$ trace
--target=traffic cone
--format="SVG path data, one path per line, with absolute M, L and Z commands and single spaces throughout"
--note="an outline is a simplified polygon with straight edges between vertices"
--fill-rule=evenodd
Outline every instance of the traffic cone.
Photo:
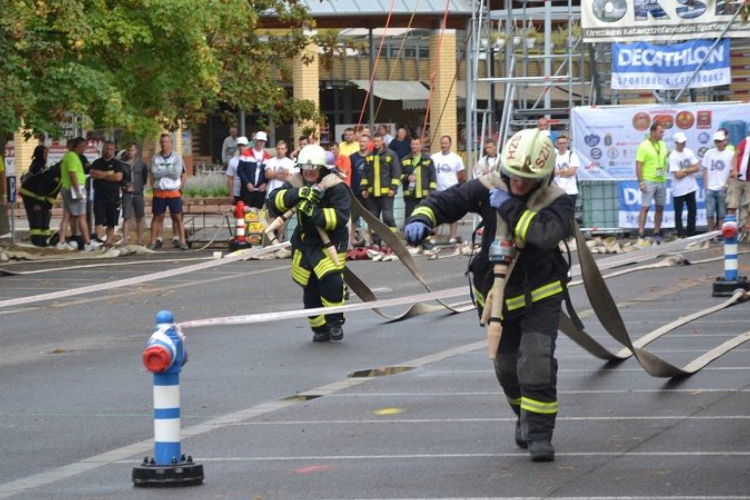
M 234 239 L 230 242 L 229 247 L 230 251 L 234 251 L 245 248 L 249 248 L 252 246 L 246 239 L 245 203 L 241 200 L 236 203 L 234 210 L 235 222 L 235 234 Z

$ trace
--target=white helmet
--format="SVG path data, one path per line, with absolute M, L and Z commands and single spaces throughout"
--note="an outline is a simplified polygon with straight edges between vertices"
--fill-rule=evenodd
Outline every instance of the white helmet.
M 303 170 L 311 170 L 319 168 L 328 167 L 326 155 L 326 151 L 319 145 L 307 145 L 302 148 L 298 154 L 297 161 L 298 166 Z
M 507 175 L 533 179 L 543 180 L 551 177 L 555 163 L 555 149 L 550 137 L 537 128 L 520 130 L 508 140 L 503 147 L 501 155 L 502 168 Z

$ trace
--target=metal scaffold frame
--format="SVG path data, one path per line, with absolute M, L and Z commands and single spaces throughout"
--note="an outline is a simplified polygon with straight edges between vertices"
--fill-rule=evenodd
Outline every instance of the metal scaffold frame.
M 479 0 L 471 21 L 470 42 L 471 57 L 466 69 L 467 91 L 466 117 L 469 159 L 483 149 L 485 139 L 496 136 L 500 144 L 516 130 L 535 125 L 538 117 L 545 116 L 554 125 L 566 127 L 569 122 L 569 111 L 573 106 L 590 104 L 593 89 L 584 72 L 584 45 L 579 37 L 580 8 L 573 5 L 573 0 L 525 0 L 519 2 L 505 1 L 501 10 L 490 10 L 498 1 Z M 542 45 L 534 49 L 521 37 L 531 31 Z M 480 89 L 487 97 L 488 107 L 479 110 L 477 103 Z M 562 50 L 554 45 L 553 38 L 560 44 L 560 37 L 564 40 Z M 499 118 L 497 103 L 501 99 L 502 105 Z M 521 3 L 523 7 L 513 7 L 514 3 Z

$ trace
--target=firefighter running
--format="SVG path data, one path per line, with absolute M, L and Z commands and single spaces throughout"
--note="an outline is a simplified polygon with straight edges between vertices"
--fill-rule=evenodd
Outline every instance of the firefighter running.
M 549 138 L 535 128 L 516 133 L 506 144 L 503 151 L 501 172 L 493 172 L 439 193 L 433 193 L 414 211 L 405 228 L 407 241 L 414 246 L 425 239 L 436 226 L 458 220 L 471 211 L 482 216 L 483 235 L 481 249 L 470 263 L 474 294 L 482 325 L 496 321 L 499 345 L 490 345 L 490 357 L 494 358 L 495 372 L 512 409 L 517 416 L 515 440 L 519 448 L 529 449 L 532 461 L 554 461 L 554 449 L 551 443 L 558 408 L 557 393 L 557 364 L 555 350 L 561 301 L 567 297 L 566 284 L 569 266 L 559 249 L 559 243 L 572 235 L 573 203 L 557 186 L 550 184 L 555 162 L 554 146 Z
M 305 309 L 340 306 L 344 304 L 344 291 L 343 272 L 349 239 L 347 224 L 350 218 L 351 202 L 346 184 L 336 175 L 332 165 L 327 165 L 325 150 L 317 145 L 308 145 L 301 150 L 297 158 L 300 173 L 294 175 L 279 188 L 269 194 L 269 209 L 278 217 L 296 208 L 298 223 L 291 238 L 292 256 L 292 280 L 304 288 L 303 301 Z M 342 327 L 344 320 L 343 312 L 307 317 L 314 334 L 314 342 L 341 341 L 344 335 Z

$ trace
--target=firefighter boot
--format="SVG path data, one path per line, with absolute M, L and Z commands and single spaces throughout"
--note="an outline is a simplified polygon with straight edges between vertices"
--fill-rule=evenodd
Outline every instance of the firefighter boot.
M 343 319 L 340 321 L 333 321 L 329 323 L 329 330 L 330 340 L 335 341 L 340 341 L 344 339 L 344 334 L 342 326 L 344 322 Z
M 535 440 L 529 442 L 529 447 L 532 462 L 549 462 L 554 460 L 555 452 L 553 447 L 548 439 L 543 439 L 541 440 Z
M 327 324 L 319 327 L 313 327 L 312 329 L 314 333 L 313 336 L 313 342 L 327 342 L 331 340 L 331 336 L 330 329 Z

